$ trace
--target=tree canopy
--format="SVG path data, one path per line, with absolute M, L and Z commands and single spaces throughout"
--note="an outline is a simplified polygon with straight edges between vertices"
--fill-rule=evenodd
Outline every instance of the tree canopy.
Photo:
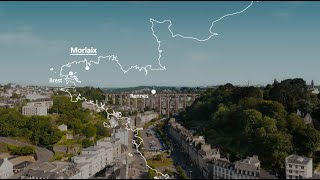
M 188 128 L 195 129 L 197 134 L 205 135 L 206 141 L 214 147 L 220 148 L 222 153 L 230 154 L 230 160 L 237 160 L 253 154 L 258 155 L 261 160 L 265 168 L 284 168 L 284 158 L 290 154 L 294 153 L 308 157 L 312 156 L 319 146 L 320 140 L 320 135 L 319 131 L 305 124 L 303 118 L 296 114 L 298 108 L 302 112 L 302 116 L 307 113 L 316 114 L 320 117 L 320 109 L 319 100 L 315 98 L 307 89 L 305 81 L 301 79 L 289 79 L 281 82 L 276 82 L 272 85 L 268 85 L 265 87 L 239 87 L 228 84 L 220 86 L 216 89 L 209 89 L 205 92 L 188 108 L 181 114 L 181 123 Z

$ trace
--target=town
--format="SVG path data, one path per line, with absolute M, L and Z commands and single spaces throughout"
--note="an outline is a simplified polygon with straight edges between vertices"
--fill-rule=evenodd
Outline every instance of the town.
M 302 178 L 319 178 L 318 161 L 314 162 L 312 157 L 317 157 L 313 152 L 309 157 L 298 154 L 290 154 L 281 158 L 283 162 L 279 162 L 282 166 L 267 164 L 263 154 L 247 154 L 238 158 L 228 151 L 228 147 L 213 143 L 214 139 L 207 139 L 200 126 L 189 125 L 197 121 L 188 122 L 188 109 L 195 107 L 207 93 L 218 92 L 226 88 L 235 88 L 228 85 L 193 89 L 187 92 L 177 90 L 176 92 L 166 89 L 153 94 L 145 88 L 123 92 L 112 92 L 90 87 L 79 88 L 73 94 L 82 93 L 92 99 L 101 101 L 114 110 L 121 111 L 130 121 L 129 125 L 126 120 L 113 118 L 107 119 L 104 112 L 99 112 L 97 108 L 83 101 L 78 103 L 71 103 L 68 96 L 62 93 L 59 88 L 31 86 L 22 86 L 14 84 L 0 86 L 1 95 L 0 112 L 1 127 L 0 150 L 0 175 L 1 179 L 8 178 L 33 179 L 75 179 L 102 178 L 143 179 L 164 178 L 164 174 L 168 175 L 169 179 L 203 178 L 210 179 L 272 179 L 285 178 L 289 179 Z M 313 114 L 306 110 L 305 104 L 296 109 L 296 119 L 301 117 L 301 126 L 318 126 Z M 51 138 L 45 136 L 39 137 L 35 133 L 28 132 L 28 128 L 41 127 L 40 121 L 49 128 L 38 132 L 51 133 Z M 265 87 L 252 87 L 238 87 L 246 91 L 247 97 L 258 91 L 265 93 Z M 319 93 L 312 80 L 311 85 L 306 86 L 307 92 L 316 97 Z M 301 79 L 293 79 L 280 82 L 275 81 L 272 86 L 275 88 L 289 81 L 297 81 Z M 148 98 L 131 98 L 134 93 L 148 94 Z M 25 121 L 38 123 L 31 126 L 21 125 L 21 118 Z M 104 120 L 110 124 L 110 129 L 102 126 Z M 10 127 L 19 127 L 26 130 L 19 132 Z M 141 141 L 141 146 L 136 146 L 132 141 Z M 139 129 L 143 129 L 136 133 L 127 129 Z M 9 129 L 18 132 L 8 132 Z M 269 89 L 269 96 L 273 89 Z M 319 144 L 316 144 L 314 148 L 318 148 Z M 217 112 L 222 110 L 220 106 Z M 21 133 L 30 134 L 24 136 Z M 266 131 L 275 132 L 268 130 L 266 125 Z

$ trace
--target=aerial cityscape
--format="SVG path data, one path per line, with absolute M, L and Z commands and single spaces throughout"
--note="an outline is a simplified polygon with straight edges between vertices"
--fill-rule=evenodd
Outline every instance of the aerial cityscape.
M 126 2 L 99 2 L 0 2 L 0 20 L 3 25 L 0 29 L 1 64 L 0 71 L 0 179 L 320 179 L 320 80 L 318 55 L 320 24 L 319 3 L 298 1 L 276 2 L 256 1 L 218 2 Z

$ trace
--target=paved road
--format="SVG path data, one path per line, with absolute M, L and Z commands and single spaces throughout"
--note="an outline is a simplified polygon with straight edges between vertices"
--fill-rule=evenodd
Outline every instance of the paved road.
M 36 148 L 37 161 L 34 163 L 28 166 L 25 170 L 10 177 L 10 179 L 17 179 L 21 177 L 21 176 L 26 174 L 27 171 L 33 167 L 35 167 L 39 165 L 44 162 L 48 161 L 49 160 L 53 157 L 53 152 L 50 151 L 44 148 L 39 147 L 29 144 L 21 142 L 4 137 L 0 137 L 0 142 L 5 142 L 3 143 L 11 144 L 19 146 L 31 146 Z

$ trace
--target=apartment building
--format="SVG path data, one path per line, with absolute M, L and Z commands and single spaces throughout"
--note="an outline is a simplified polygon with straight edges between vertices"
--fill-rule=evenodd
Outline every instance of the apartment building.
M 301 179 L 312 178 L 313 176 L 313 163 L 311 158 L 295 155 L 294 154 L 285 158 L 286 180 L 287 179 Z
M 255 155 L 251 157 L 247 157 L 247 158 L 243 160 L 237 161 L 234 164 L 234 170 L 235 168 L 234 178 L 232 179 L 259 179 L 260 177 L 260 162 L 258 158 L 259 157 Z
M 124 146 L 128 146 L 129 144 L 129 131 L 127 130 L 123 127 L 118 127 L 120 128 L 113 128 L 113 131 L 112 136 L 114 136 L 114 137 L 119 139 L 121 144 L 126 145 Z
M 93 146 L 83 149 L 81 154 L 72 158 L 72 160 L 74 163 L 82 165 L 88 168 L 88 174 L 90 175 L 85 175 L 87 178 L 87 176 L 91 177 L 106 167 L 106 165 L 111 163 L 113 159 L 113 155 L 112 148 L 110 147 L 104 147 Z
M 30 116 L 34 115 L 41 116 L 47 116 L 47 107 L 45 106 L 23 106 L 22 109 L 22 114 L 27 116 L 31 115 Z
M 112 137 L 109 137 L 105 138 L 98 140 L 96 144 L 97 144 L 98 147 L 111 147 L 113 151 L 113 160 L 115 160 L 121 157 L 121 143 L 119 138 Z
M 28 106 L 42 107 L 43 106 L 47 107 L 48 111 L 51 107 L 52 108 L 53 105 L 53 101 L 39 101 L 41 100 L 34 102 L 28 102 L 27 105 Z

